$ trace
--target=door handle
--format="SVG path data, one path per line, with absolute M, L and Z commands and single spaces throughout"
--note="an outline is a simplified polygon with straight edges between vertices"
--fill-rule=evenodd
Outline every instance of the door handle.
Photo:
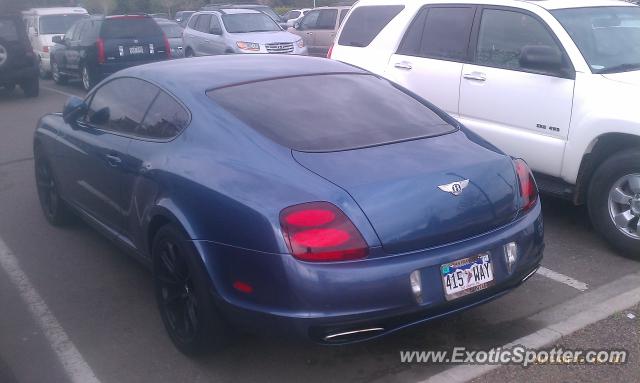
M 108 154 L 104 156 L 108 164 L 113 167 L 117 167 L 121 165 L 122 161 L 122 160 L 119 156 L 112 154 Z
M 408 70 L 412 70 L 412 65 L 411 63 L 406 61 L 402 61 L 394 64 L 394 67 L 398 69 Z
M 468 80 L 479 81 L 483 82 L 486 81 L 487 78 L 485 74 L 484 73 L 476 72 L 471 72 L 473 73 L 468 73 L 463 75 L 464 78 Z
M 306 32 L 307 35 L 313 35 L 313 32 Z

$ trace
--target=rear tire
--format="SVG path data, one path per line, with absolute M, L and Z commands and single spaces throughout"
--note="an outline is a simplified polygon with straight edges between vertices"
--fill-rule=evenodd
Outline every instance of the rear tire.
M 185 56 L 186 58 L 190 58 L 195 57 L 195 55 L 192 49 L 191 48 L 187 48 L 185 52 Z
M 56 180 L 51 167 L 49 161 L 36 150 L 35 157 L 35 172 L 37 191 L 41 207 L 45 217 L 50 224 L 54 226 L 64 226 L 72 222 L 75 217 L 72 211 L 66 203 L 61 198 L 58 189 Z
M 640 149 L 630 149 L 617 154 L 610 157 L 599 166 L 591 179 L 588 196 L 588 204 L 589 212 L 592 223 L 598 232 L 614 247 L 625 255 L 636 259 L 640 259 Z
M 83 65 L 81 69 L 81 75 L 83 87 L 87 92 L 89 91 L 96 85 L 95 76 L 89 68 L 85 65 Z
M 172 224 L 168 224 L 160 229 L 154 237 L 152 249 L 154 284 L 156 298 L 161 317 L 170 338 L 177 349 L 186 355 L 191 356 L 201 355 L 213 350 L 222 348 L 226 341 L 229 329 L 216 309 L 210 291 L 210 280 L 196 249 L 183 230 Z
M 39 78 L 37 77 L 33 77 L 33 78 L 26 80 L 23 81 L 20 85 L 23 90 L 26 97 L 30 98 L 37 97 L 39 94 Z

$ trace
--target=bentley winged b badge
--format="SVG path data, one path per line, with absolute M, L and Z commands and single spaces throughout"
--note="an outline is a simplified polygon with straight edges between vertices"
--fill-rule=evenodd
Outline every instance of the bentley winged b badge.
M 456 196 L 460 195 L 464 189 L 468 186 L 470 181 L 468 180 L 461 180 L 463 181 L 458 181 L 443 185 L 439 185 L 438 188 L 443 191 L 446 192 L 450 193 Z

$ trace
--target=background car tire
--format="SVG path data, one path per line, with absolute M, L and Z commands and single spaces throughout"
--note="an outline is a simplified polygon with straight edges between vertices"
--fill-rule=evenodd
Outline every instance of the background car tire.
M 229 329 L 214 304 L 210 291 L 211 282 L 196 249 L 183 230 L 172 224 L 168 224 L 160 229 L 154 238 L 152 247 L 154 286 L 156 298 L 162 320 L 173 344 L 183 353 L 189 356 L 197 356 L 223 347 L 226 342 Z M 189 316 L 189 325 L 185 324 Z
M 588 205 L 591 221 L 598 232 L 608 240 L 610 244 L 625 255 L 635 258 L 640 258 L 640 228 L 637 232 L 639 238 L 634 238 L 622 232 L 615 223 L 611 213 L 610 198 L 613 188 L 628 176 L 640 175 L 640 149 L 630 149 L 612 156 L 602 163 L 597 169 L 591 179 L 588 196 Z M 637 227 L 640 216 L 636 216 L 630 220 L 629 225 Z M 622 187 L 628 194 L 632 194 L 630 187 L 623 182 Z M 626 209 L 623 204 L 616 204 L 614 208 L 620 211 Z M 640 192 L 634 196 L 640 199 Z
M 81 68 L 81 76 L 83 87 L 87 92 L 91 90 L 96 84 L 95 78 L 93 73 L 92 72 L 89 68 L 89 67 L 83 65 Z
M 23 81 L 20 85 L 24 92 L 25 96 L 30 98 L 39 96 L 39 78 L 34 76 L 33 78 L 26 80 Z
M 191 48 L 187 48 L 185 51 L 185 56 L 186 58 L 190 58 L 195 57 L 195 55 L 192 49 Z
M 73 221 L 75 217 L 74 213 L 66 203 L 60 196 L 57 186 L 57 182 L 54 175 L 51 167 L 49 161 L 45 158 L 36 149 L 35 158 L 35 169 L 36 185 L 41 207 L 45 217 L 50 224 L 54 226 L 63 226 L 67 225 Z
M 8 49 L 6 48 L 7 46 L 3 39 L 0 39 L 0 68 L 2 68 L 5 66 L 7 66 L 10 60 L 10 55 Z
M 66 85 L 68 81 L 68 79 L 65 75 L 61 74 L 59 70 L 59 66 L 56 62 L 52 60 L 52 77 L 54 82 L 59 85 Z

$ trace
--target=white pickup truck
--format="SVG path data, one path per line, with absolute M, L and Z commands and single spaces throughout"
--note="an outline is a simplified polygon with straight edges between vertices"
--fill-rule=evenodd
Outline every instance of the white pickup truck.
M 508 154 L 525 159 L 536 174 L 539 187 L 545 192 L 568 198 L 577 204 L 587 203 L 593 225 L 612 245 L 632 256 L 640 255 L 640 7 L 618 1 L 548 0 L 544 1 L 488 0 L 361 0 L 351 10 L 337 37 L 330 53 L 331 58 L 362 67 L 392 80 L 435 104 Z

